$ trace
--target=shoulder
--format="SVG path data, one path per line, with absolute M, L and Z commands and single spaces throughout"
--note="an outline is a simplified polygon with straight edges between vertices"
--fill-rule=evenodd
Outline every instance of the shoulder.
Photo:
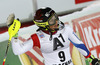
M 37 37 L 37 34 L 35 33 L 31 35 L 31 38 Z
M 41 34 L 37 32 L 33 34 L 32 33 L 31 37 L 33 41 L 36 40 L 34 41 L 39 40 L 39 34 Z
M 70 25 L 66 24 L 65 25 L 65 29 L 69 31 L 73 31 L 73 29 Z
M 34 46 L 36 46 L 40 48 L 40 41 L 37 34 L 35 33 L 31 35 L 32 41 L 33 39 Z
M 37 32 L 31 35 L 32 38 L 37 38 L 40 33 L 40 31 Z
M 71 26 L 67 24 L 65 24 L 66 29 L 67 28 L 71 28 Z

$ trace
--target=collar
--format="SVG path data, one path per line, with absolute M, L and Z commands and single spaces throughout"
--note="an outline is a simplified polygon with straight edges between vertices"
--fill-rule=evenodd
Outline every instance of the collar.
M 50 35 L 49 31 L 42 30 L 43 32 Z M 56 31 L 51 33 L 53 34 L 52 35 L 56 34 L 58 32 Z

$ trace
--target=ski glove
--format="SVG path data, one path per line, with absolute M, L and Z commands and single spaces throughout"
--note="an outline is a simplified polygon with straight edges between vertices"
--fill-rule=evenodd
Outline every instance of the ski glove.
M 6 22 L 8 27 L 9 27 L 13 24 L 15 17 L 15 15 L 13 13 L 9 15 Z
M 15 14 L 13 13 L 9 15 L 6 22 L 8 27 L 9 28 L 13 23 L 15 19 Z M 17 38 L 18 37 L 18 33 L 17 33 L 12 37 Z M 18 21 L 20 20 L 18 19 L 17 19 Z
M 89 58 L 86 59 L 93 65 L 99 65 L 98 60 L 98 59 L 93 56 L 92 54 Z

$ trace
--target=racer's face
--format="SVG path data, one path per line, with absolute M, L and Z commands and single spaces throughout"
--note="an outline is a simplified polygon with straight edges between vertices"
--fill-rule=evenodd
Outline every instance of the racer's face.
M 57 19 L 56 22 L 54 25 L 49 26 L 50 29 L 53 30 L 58 29 L 59 28 L 58 21 Z

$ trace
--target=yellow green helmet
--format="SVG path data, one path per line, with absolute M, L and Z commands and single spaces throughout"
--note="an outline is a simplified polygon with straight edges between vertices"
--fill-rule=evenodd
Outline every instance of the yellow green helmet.
M 49 29 L 49 26 L 54 25 L 56 22 L 56 20 L 59 20 L 57 14 L 56 15 L 55 11 L 48 7 L 44 7 L 46 8 L 41 8 L 36 11 L 34 18 L 34 20 L 33 20 L 36 25 L 42 29 L 47 30 Z

